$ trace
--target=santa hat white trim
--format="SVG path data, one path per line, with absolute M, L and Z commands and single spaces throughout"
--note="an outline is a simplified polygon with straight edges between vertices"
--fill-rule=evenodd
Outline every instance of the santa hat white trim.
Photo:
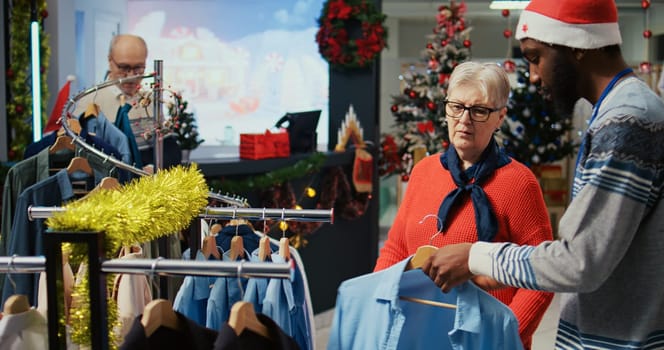
M 516 28 L 516 39 L 532 38 L 541 42 L 582 49 L 594 49 L 616 44 L 622 43 L 618 22 L 582 24 L 577 24 L 567 23 L 532 11 L 524 10 L 520 16 L 518 24 Z

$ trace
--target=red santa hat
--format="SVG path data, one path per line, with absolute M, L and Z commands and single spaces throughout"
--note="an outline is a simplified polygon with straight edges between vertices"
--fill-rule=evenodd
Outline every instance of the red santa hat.
M 532 0 L 521 14 L 516 30 L 516 40 L 531 38 L 546 43 L 582 49 L 594 49 L 622 43 L 615 0 Z
M 44 135 L 57 130 L 60 128 L 60 121 L 63 110 L 67 101 L 68 101 L 70 93 L 71 82 L 75 80 L 75 78 L 73 75 L 69 75 L 66 82 L 63 86 L 59 91 L 53 108 L 50 113 L 49 118 L 43 131 Z

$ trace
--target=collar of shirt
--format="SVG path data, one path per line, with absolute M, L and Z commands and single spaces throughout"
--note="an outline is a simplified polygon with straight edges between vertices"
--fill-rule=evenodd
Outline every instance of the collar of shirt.
M 483 292 L 479 288 L 469 281 L 455 288 L 457 296 L 455 319 L 455 329 L 475 333 L 479 333 L 481 326 L 480 298 L 479 293 Z M 384 300 L 390 302 L 393 309 L 400 309 L 399 303 L 404 301 L 399 301 L 399 287 L 403 279 L 412 279 L 416 280 L 429 279 L 420 269 L 403 271 L 411 258 L 407 258 L 385 270 L 384 278 L 382 278 L 374 293 L 374 297 L 378 300 Z M 432 281 L 431 286 L 437 288 Z

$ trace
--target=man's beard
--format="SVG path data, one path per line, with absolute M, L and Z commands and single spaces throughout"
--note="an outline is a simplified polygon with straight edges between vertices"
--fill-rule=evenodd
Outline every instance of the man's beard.
M 558 55 L 558 59 L 553 68 L 552 81 L 546 87 L 544 91 L 545 96 L 549 95 L 554 110 L 557 115 L 563 117 L 568 117 L 572 116 L 576 102 L 579 98 L 578 87 L 578 81 L 579 73 L 573 62 L 566 59 L 561 55 Z

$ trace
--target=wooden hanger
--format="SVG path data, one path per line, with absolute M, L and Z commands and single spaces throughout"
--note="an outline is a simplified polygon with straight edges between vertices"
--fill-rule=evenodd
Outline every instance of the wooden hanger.
M 75 149 L 75 145 L 73 144 L 73 140 L 70 136 L 64 135 L 57 136 L 57 137 L 55 141 L 49 148 L 49 153 L 52 154 L 57 152 L 61 150 L 67 150 L 74 151 Z
M 215 257 L 216 259 L 221 260 L 221 256 L 216 246 L 216 240 L 214 236 L 207 236 L 205 237 L 204 237 L 202 245 L 201 250 L 206 259 L 211 255 Z
M 97 117 L 99 113 L 99 107 L 95 102 L 88 104 L 84 113 L 84 118 L 93 117 Z
M 406 271 L 409 270 L 420 268 L 422 267 L 428 258 L 436 252 L 438 248 L 434 246 L 430 245 L 424 245 L 426 246 L 421 246 L 417 249 L 415 254 L 410 260 L 407 265 L 405 269 Z
M 73 131 L 76 135 L 80 135 L 81 129 L 82 129 L 80 123 L 78 119 L 74 119 L 71 118 L 67 119 L 67 125 L 71 131 Z M 61 127 L 58 131 L 57 136 L 65 135 L 65 131 L 63 127 Z
M 403 296 L 398 297 L 402 300 L 409 301 L 426 305 L 439 307 L 451 309 L 457 309 L 456 305 L 452 304 L 435 301 L 428 300 L 419 298 L 404 296 Z
M 259 241 L 259 260 L 262 261 L 266 261 L 268 257 L 270 257 L 271 253 L 270 240 L 268 236 L 264 235 Z
M 141 323 L 145 330 L 145 333 L 148 338 L 160 327 L 166 327 L 174 330 L 178 330 L 180 329 L 178 317 L 173 309 L 171 302 L 165 299 L 156 299 L 147 304 L 141 318 Z
M 71 174 L 76 171 L 82 171 L 90 176 L 94 174 L 94 173 L 87 159 L 79 156 L 77 156 L 72 158 L 68 166 L 67 167 L 67 174 Z
M 118 189 L 122 186 L 121 185 L 117 179 L 113 177 L 108 176 L 103 178 L 102 179 L 96 187 L 97 189 L 101 189 L 114 190 Z
M 18 294 L 14 294 L 16 295 L 12 295 L 5 301 L 3 311 L 4 314 L 19 314 L 30 310 L 30 305 L 27 296 Z
M 252 303 L 243 301 L 238 301 L 232 306 L 229 317 L 228 323 L 238 336 L 246 329 L 258 334 L 266 338 L 269 338 L 269 333 L 266 326 L 259 321 L 257 317 Z
M 290 250 L 289 239 L 286 237 L 282 237 L 279 242 L 279 255 L 287 262 L 290 258 Z
M 243 239 L 241 236 L 237 235 L 232 238 L 230 246 L 230 257 L 231 261 L 236 261 L 238 257 L 243 259 L 244 255 L 244 252 Z
M 432 214 L 428 214 L 423 217 L 419 222 L 421 225 L 427 218 L 432 217 L 436 218 L 438 222 L 441 229 L 431 236 L 430 240 L 428 245 L 419 246 L 414 255 L 405 267 L 405 271 L 412 270 L 412 269 L 421 268 L 428 258 L 436 252 L 439 248 L 432 244 L 434 238 L 438 235 L 442 233 L 442 224 L 440 224 L 440 218 L 436 215 Z
M 217 223 L 216 223 L 211 226 L 209 231 L 209 235 L 215 235 L 219 233 L 222 229 L 223 228 L 221 224 Z

